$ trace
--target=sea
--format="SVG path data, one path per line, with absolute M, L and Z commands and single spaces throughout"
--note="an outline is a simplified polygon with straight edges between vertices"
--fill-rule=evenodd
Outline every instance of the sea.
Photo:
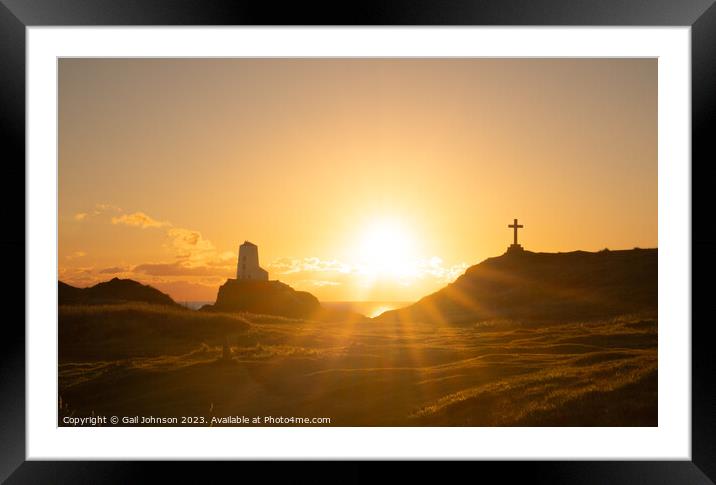
M 179 304 L 187 308 L 189 308 L 193 310 L 197 310 L 201 308 L 202 306 L 206 305 L 210 305 L 214 304 L 214 301 L 177 301 Z
M 361 314 L 371 318 L 373 318 L 387 311 L 405 307 L 412 304 L 413 302 L 378 301 L 338 301 L 326 302 L 322 301 L 321 304 L 326 309 L 349 311 Z
M 321 304 L 324 308 L 334 310 L 349 311 L 361 314 L 371 318 L 375 317 L 385 312 L 407 306 L 414 302 L 376 301 L 322 301 Z M 215 303 L 212 301 L 179 301 L 180 304 L 190 309 L 197 310 L 205 305 Z

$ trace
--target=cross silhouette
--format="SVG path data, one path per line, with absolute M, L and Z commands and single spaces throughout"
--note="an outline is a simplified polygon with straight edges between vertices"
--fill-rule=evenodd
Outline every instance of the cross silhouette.
M 513 228 L 514 230 L 514 245 L 517 245 L 518 237 L 518 229 L 524 227 L 523 225 L 519 225 L 518 223 L 518 219 L 514 219 L 514 223 L 512 225 L 508 225 L 509 228 Z

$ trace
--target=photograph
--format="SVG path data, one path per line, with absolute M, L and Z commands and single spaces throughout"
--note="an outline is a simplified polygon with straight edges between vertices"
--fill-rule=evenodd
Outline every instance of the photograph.
M 659 427 L 658 116 L 658 57 L 530 57 L 58 57 L 57 62 L 57 427 L 277 427 Z

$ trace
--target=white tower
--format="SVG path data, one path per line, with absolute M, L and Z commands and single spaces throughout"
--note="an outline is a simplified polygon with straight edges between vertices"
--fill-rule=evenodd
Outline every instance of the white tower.
M 237 280 L 247 279 L 264 281 L 268 281 L 268 272 L 259 266 L 258 251 L 258 247 L 254 244 L 246 240 L 239 248 L 239 255 L 237 267 Z

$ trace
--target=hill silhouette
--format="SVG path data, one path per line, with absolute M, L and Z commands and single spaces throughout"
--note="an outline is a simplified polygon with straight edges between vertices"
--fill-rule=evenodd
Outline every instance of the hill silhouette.
M 536 253 L 528 251 L 507 252 L 501 256 L 488 259 L 467 269 L 455 282 L 408 307 L 387 312 L 377 317 L 378 321 L 418 321 L 438 323 L 455 323 L 496 319 L 520 320 L 526 321 L 592 319 L 645 311 L 656 311 L 658 298 L 658 254 L 656 248 L 593 252 L 578 251 L 565 253 Z
M 294 318 L 307 318 L 320 312 L 321 306 L 317 298 L 310 293 L 302 291 L 296 291 L 288 285 L 278 281 L 269 281 L 228 279 L 219 289 L 215 304 L 202 307 L 202 311 L 233 312 L 243 312 L 272 315 Z
M 171 306 L 179 306 L 170 296 L 148 285 L 144 285 L 134 280 L 114 278 L 112 280 L 100 283 L 88 288 L 82 288 L 74 287 L 58 280 L 58 305 L 101 305 L 131 302 L 139 302 Z

